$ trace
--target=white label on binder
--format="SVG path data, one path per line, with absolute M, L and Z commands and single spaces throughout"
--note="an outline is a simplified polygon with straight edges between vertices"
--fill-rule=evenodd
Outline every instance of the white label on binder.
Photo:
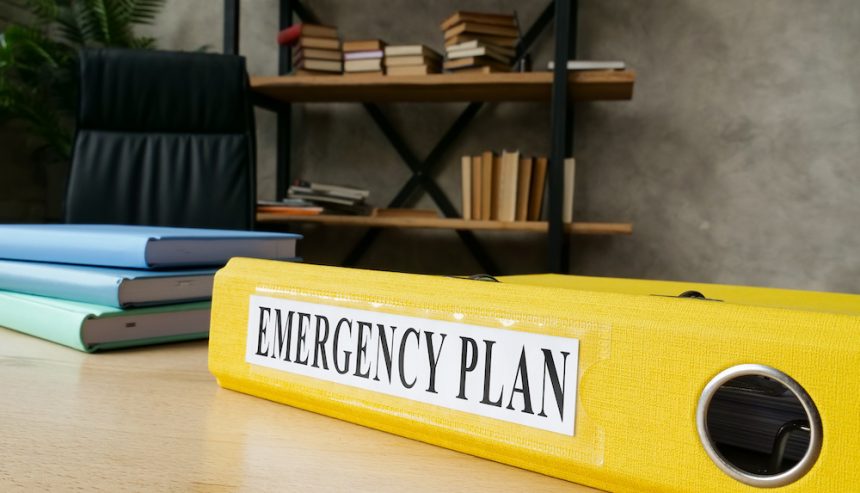
M 306 302 L 252 295 L 250 301 L 246 354 L 248 363 L 518 424 L 572 436 L 575 430 L 575 418 L 579 343 L 577 339 L 537 334 Z

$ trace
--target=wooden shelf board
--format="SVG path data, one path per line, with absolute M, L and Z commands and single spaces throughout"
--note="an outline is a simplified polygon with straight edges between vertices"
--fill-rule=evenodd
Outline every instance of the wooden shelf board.
M 484 230 L 538 232 L 548 232 L 548 223 L 543 221 L 513 222 L 470 220 L 454 218 L 392 217 L 355 216 L 341 215 L 291 216 L 274 213 L 257 213 L 257 219 L 258 223 L 313 223 L 331 225 L 363 227 L 402 228 L 444 229 L 457 230 Z M 565 225 L 566 232 L 575 234 L 588 235 L 631 235 L 633 227 L 631 223 L 615 223 L 575 222 Z
M 304 75 L 288 76 L 261 76 L 251 77 L 251 90 L 270 98 L 283 102 L 459 102 L 486 101 L 550 101 L 553 74 L 549 71 L 539 72 L 479 74 L 450 73 L 415 76 L 353 75 L 309 76 Z M 585 71 L 571 72 L 569 77 L 572 96 L 575 101 L 612 100 L 631 100 L 636 76 L 632 70 L 606 71 Z

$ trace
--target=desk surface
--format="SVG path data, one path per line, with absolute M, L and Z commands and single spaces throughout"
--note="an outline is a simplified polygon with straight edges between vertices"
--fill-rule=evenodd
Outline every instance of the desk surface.
M 597 491 L 570 483 L 219 388 L 207 369 L 206 342 L 201 341 L 89 355 L 5 329 L 0 328 L 0 486 L 3 491 L 56 489 L 177 491 L 296 490 L 423 491 Z

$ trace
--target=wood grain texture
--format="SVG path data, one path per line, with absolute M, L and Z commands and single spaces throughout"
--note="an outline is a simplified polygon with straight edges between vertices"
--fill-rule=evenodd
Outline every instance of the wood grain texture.
M 402 228 L 446 229 L 461 230 L 490 230 L 536 232 L 545 232 L 549 229 L 546 221 L 511 222 L 488 220 L 467 220 L 456 218 L 376 217 L 368 216 L 330 215 L 306 216 L 290 216 L 268 213 L 257 213 L 257 219 L 258 223 L 278 223 L 301 222 L 346 226 L 367 227 Z M 569 233 L 587 235 L 631 235 L 634 227 L 631 223 L 575 222 L 565 225 L 565 231 Z
M 0 489 L 4 491 L 374 491 L 596 491 L 589 488 L 292 408 L 219 388 L 207 369 L 207 343 L 202 341 L 88 355 L 0 327 L 0 437 Z
M 382 75 L 376 75 L 357 78 L 338 76 L 258 76 L 250 78 L 252 90 L 271 98 L 285 102 L 418 102 L 501 101 L 549 101 L 552 83 L 552 72 L 525 72 L 521 73 L 453 73 L 390 77 Z M 636 75 L 632 70 L 618 71 L 589 71 L 571 72 L 569 78 L 573 101 L 609 100 L 631 100 Z

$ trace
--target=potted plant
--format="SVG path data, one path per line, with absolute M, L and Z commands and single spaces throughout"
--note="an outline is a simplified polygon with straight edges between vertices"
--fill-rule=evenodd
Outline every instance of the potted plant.
M 0 125 L 10 122 L 19 122 L 37 144 L 32 160 L 41 168 L 46 192 L 46 220 L 59 220 L 69 162 L 71 157 L 77 90 L 78 53 L 82 48 L 97 47 L 154 48 L 155 42 L 153 38 L 135 35 L 135 26 L 153 23 L 165 0 L 27 0 L 23 3 L 30 14 L 28 22 L 9 25 L 0 35 Z

